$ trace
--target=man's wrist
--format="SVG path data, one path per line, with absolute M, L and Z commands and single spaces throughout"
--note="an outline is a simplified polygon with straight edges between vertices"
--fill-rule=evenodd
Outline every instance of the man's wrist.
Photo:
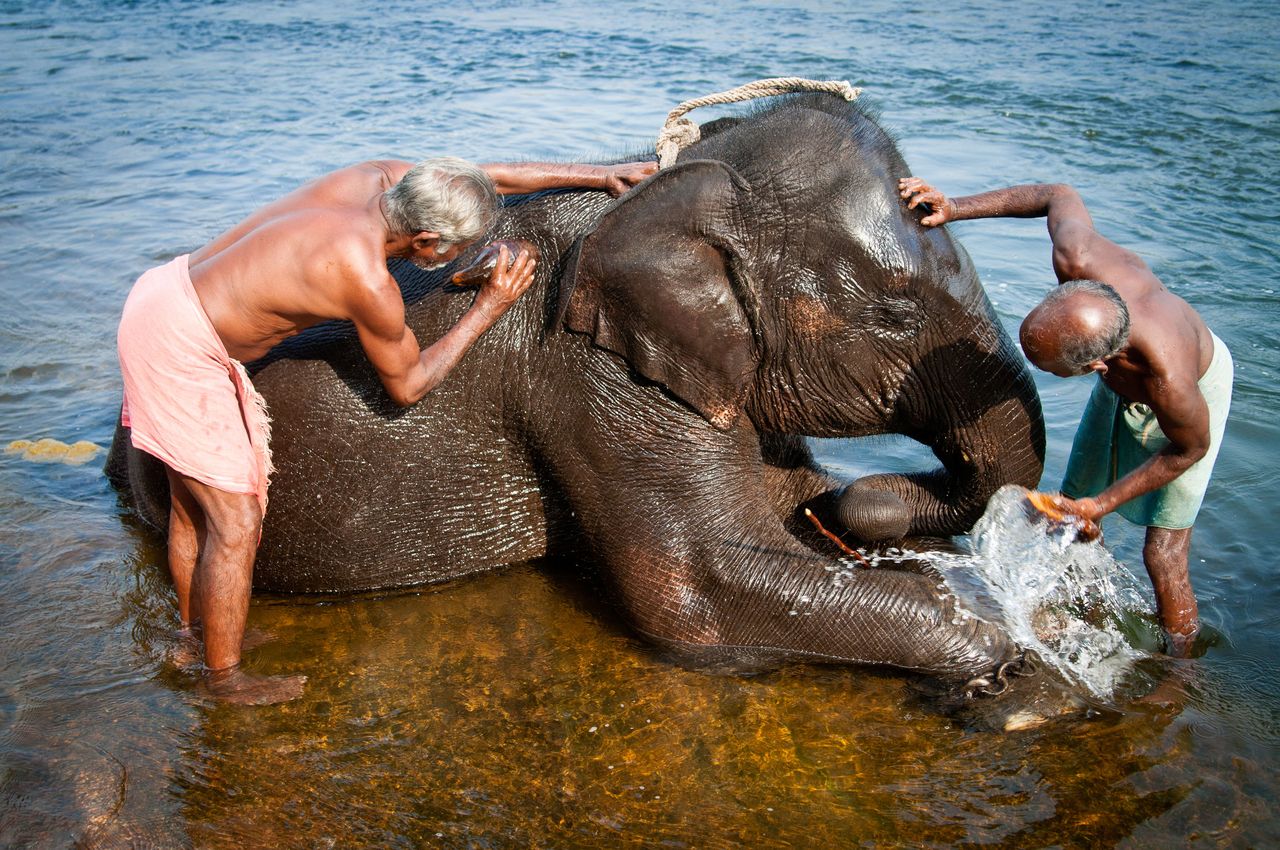
M 488 330 L 510 307 L 514 302 L 503 303 L 498 299 L 486 297 L 483 289 L 477 296 L 469 311 L 480 325 L 476 333 L 482 333 Z
M 1093 498 L 1092 500 L 1098 513 L 1099 518 L 1110 513 L 1120 504 L 1112 497 L 1107 496 L 1104 492 Z
M 607 189 L 611 177 L 612 171 L 610 167 L 606 166 L 578 166 L 584 170 L 583 178 L 583 182 L 588 188 L 599 189 Z

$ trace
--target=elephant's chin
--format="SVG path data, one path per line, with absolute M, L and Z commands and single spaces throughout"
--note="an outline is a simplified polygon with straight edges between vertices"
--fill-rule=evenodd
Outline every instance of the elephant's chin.
M 856 483 L 847 487 L 840 497 L 837 509 L 838 519 L 853 535 L 866 542 L 898 540 L 907 536 L 911 523 L 911 509 L 905 501 L 893 493 L 870 487 L 863 487 Z

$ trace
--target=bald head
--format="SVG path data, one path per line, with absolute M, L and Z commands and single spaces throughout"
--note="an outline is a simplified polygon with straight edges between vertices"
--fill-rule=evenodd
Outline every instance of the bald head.
M 1039 368 L 1061 376 L 1078 375 L 1088 373 L 1094 363 L 1112 357 L 1127 345 L 1130 329 L 1129 312 L 1123 300 L 1109 285 L 1089 280 L 1078 280 L 1065 283 L 1055 288 L 1028 315 L 1021 325 L 1020 340 L 1024 351 L 1031 362 Z

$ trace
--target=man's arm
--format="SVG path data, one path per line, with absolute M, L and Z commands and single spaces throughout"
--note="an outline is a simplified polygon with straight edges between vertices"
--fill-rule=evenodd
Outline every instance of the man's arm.
M 586 188 L 604 190 L 615 198 L 657 171 L 657 162 L 647 161 L 606 166 L 578 164 L 540 163 L 492 163 L 480 165 L 493 182 L 499 195 L 522 194 L 557 188 Z
M 1053 247 L 1053 268 L 1060 282 L 1081 279 L 1097 279 L 1109 281 L 1117 274 L 1146 267 L 1137 256 L 1098 234 L 1086 206 L 1078 193 L 1070 186 L 1063 184 L 1033 184 L 1019 185 L 965 197 L 949 198 L 920 178 L 908 177 L 899 179 L 900 196 L 908 201 L 908 209 L 914 209 L 921 204 L 928 204 L 931 210 L 920 222 L 931 227 L 951 221 L 997 217 L 1044 217 Z
M 489 280 L 481 288 L 471 306 L 455 325 L 430 347 L 420 350 L 417 339 L 405 323 L 404 305 L 398 287 L 389 275 L 375 287 L 355 285 L 349 307 L 350 317 L 356 326 L 362 346 L 393 401 L 400 406 L 411 406 L 440 384 L 456 366 L 475 341 L 505 313 L 532 282 L 535 262 L 527 252 L 522 251 L 508 269 L 509 256 L 503 248 L 498 264 Z
M 1210 417 L 1207 404 L 1199 388 L 1196 376 L 1198 361 L 1183 351 L 1176 375 L 1158 374 L 1148 380 L 1146 390 L 1159 425 L 1169 443 L 1142 464 L 1114 482 L 1095 497 L 1075 500 L 1057 496 L 1055 502 L 1061 510 L 1083 518 L 1096 521 L 1126 502 L 1164 486 L 1181 475 L 1207 453 L 1210 442 Z

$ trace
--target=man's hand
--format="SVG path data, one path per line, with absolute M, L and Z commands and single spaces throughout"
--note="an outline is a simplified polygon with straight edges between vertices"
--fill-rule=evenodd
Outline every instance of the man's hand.
M 536 262 L 529 251 L 522 249 L 512 262 L 508 248 L 502 244 L 496 264 L 487 282 L 482 285 L 475 304 L 484 313 L 491 323 L 497 320 L 519 297 L 532 283 Z
M 1091 541 L 1097 539 L 1101 534 L 1101 528 L 1098 522 L 1107 512 L 1097 500 L 1092 498 L 1072 499 L 1059 494 L 1054 494 L 1047 497 L 1053 506 L 1063 514 L 1077 519 L 1080 530 L 1079 535 L 1080 540 Z
M 1026 500 L 1032 508 L 1045 516 L 1052 524 L 1071 525 L 1076 526 L 1078 539 L 1088 542 L 1098 539 L 1101 535 L 1101 528 L 1097 521 L 1105 513 L 1098 502 L 1093 499 L 1073 500 L 1056 493 L 1047 493 L 1039 491 L 1033 491 L 1027 494 Z
M 602 188 L 614 197 L 620 196 L 646 178 L 657 172 L 658 168 L 657 161 L 625 163 L 607 167 L 607 173 L 604 178 Z
M 908 199 L 908 209 L 914 209 L 921 204 L 926 204 L 933 210 L 921 220 L 922 224 L 931 227 L 939 226 L 955 218 L 955 204 L 942 193 L 918 177 L 905 177 L 900 179 L 898 185 L 901 198 Z

